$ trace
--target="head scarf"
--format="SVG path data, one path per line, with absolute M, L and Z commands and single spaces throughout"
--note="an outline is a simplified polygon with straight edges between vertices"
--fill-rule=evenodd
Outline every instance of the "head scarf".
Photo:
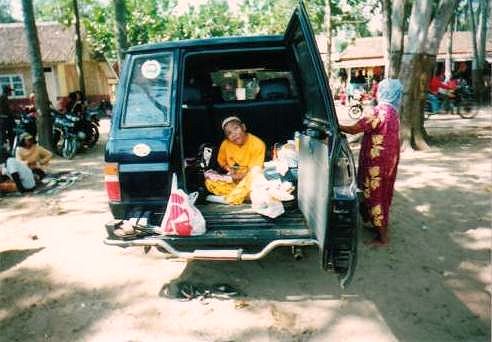
M 391 105 L 395 110 L 398 110 L 400 106 L 402 94 L 402 86 L 401 82 L 397 79 L 390 79 L 386 78 L 379 83 L 377 92 L 377 96 L 378 104 L 383 103 Z

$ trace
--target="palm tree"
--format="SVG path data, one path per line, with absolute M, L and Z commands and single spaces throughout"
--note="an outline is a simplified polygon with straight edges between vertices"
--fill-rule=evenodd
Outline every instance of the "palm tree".
M 32 79 L 33 88 L 35 95 L 36 107 L 39 110 L 40 114 L 37 121 L 39 138 L 39 144 L 47 148 L 53 149 L 52 142 L 52 136 L 51 131 L 52 127 L 52 123 L 49 106 L 49 101 L 43 69 L 39 42 L 35 20 L 32 0 L 22 0 L 22 8 L 24 20 L 24 28 L 26 36 L 29 57 L 31 61 Z

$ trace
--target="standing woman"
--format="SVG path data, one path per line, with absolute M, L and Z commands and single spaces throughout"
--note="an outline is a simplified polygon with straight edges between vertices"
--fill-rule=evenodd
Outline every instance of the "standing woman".
M 362 216 L 365 222 L 369 222 L 376 232 L 376 236 L 372 243 L 376 245 L 385 245 L 389 243 L 388 225 L 389 221 L 389 211 L 392 200 L 399 159 L 400 144 L 399 137 L 399 127 L 400 123 L 398 110 L 401 102 L 402 86 L 399 80 L 393 79 L 385 79 L 378 84 L 377 97 L 378 104 L 374 109 L 372 113 L 362 118 L 354 124 L 349 126 L 341 125 L 340 127 L 343 132 L 351 134 L 364 133 L 359 158 L 358 179 L 358 187 L 363 190 L 364 200 L 362 204 Z

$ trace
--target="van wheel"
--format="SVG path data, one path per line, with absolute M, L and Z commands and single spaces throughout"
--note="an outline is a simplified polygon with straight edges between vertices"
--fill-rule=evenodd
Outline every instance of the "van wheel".
M 348 228 L 347 226 L 335 227 L 334 236 L 333 263 L 333 268 L 339 279 L 340 286 L 343 288 L 350 284 L 357 262 L 358 237 L 358 233 L 360 225 L 360 218 L 358 218 L 357 223 L 354 227 Z

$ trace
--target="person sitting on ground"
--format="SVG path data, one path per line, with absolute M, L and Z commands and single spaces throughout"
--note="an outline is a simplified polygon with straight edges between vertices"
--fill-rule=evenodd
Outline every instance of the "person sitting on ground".
M 3 148 L 0 152 L 0 174 L 9 178 L 6 183 L 10 183 L 13 181 L 15 184 L 15 188 L 11 187 L 12 190 L 16 190 L 22 193 L 33 191 L 35 187 L 35 181 L 33 173 L 30 168 L 23 163 L 19 161 L 12 157 L 8 157 L 8 152 Z M 6 187 L 4 188 L 10 189 L 10 187 Z
M 43 147 L 37 144 L 32 135 L 26 132 L 20 135 L 18 148 L 16 150 L 16 159 L 25 163 L 32 171 L 36 175 L 41 179 L 45 177 L 46 173 L 46 168 L 48 164 L 52 157 L 52 153 Z
M 246 126 L 238 116 L 230 116 L 223 120 L 221 126 L 224 132 L 226 138 L 222 143 L 219 149 L 217 160 L 218 164 L 230 177 L 231 181 L 227 181 L 218 179 L 206 179 L 205 184 L 208 190 L 215 195 L 223 196 L 226 203 L 233 204 L 241 204 L 249 196 L 251 185 L 251 173 L 252 169 L 257 168 L 262 169 L 265 157 L 265 153 L 266 149 L 265 144 L 261 139 L 252 134 L 247 132 Z

